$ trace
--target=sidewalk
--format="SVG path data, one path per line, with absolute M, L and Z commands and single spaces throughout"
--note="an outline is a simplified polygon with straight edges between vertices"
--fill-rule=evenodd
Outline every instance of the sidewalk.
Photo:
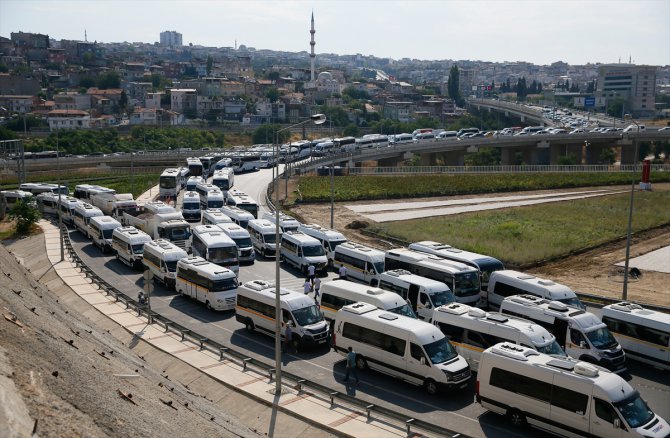
M 406 437 L 406 430 L 400 424 L 396 427 L 383 420 L 375 420 L 373 412 L 368 422 L 366 413 L 336 401 L 332 407 L 326 394 L 317 395 L 309 392 L 298 392 L 294 387 L 283 385 L 282 395 L 274 396 L 275 382 L 265 373 L 243 367 L 228 359 L 219 360 L 219 355 L 205 350 L 201 351 L 198 345 L 188 340 L 182 341 L 178 334 L 165 332 L 163 328 L 155 324 L 149 325 L 146 316 L 138 317 L 136 313 L 102 292 L 68 260 L 60 262 L 60 245 L 58 228 L 45 220 L 38 222 L 44 232 L 47 257 L 57 274 L 67 286 L 100 313 L 88 312 L 87 316 L 91 319 L 109 318 L 125 330 L 126 334 L 132 335 L 131 343 L 140 344 L 140 340 L 180 360 L 176 361 L 161 354 L 152 354 L 151 348 L 139 348 L 138 354 L 146 353 L 143 357 L 186 387 L 208 399 L 224 403 L 227 409 L 243 421 L 258 422 L 261 417 L 266 417 L 274 431 L 270 436 L 296 436 L 307 432 L 311 438 L 333 433 L 340 436 L 363 437 Z M 223 385 L 213 385 L 198 381 L 202 372 Z M 278 419 L 276 410 L 295 418 L 291 421 L 287 416 Z

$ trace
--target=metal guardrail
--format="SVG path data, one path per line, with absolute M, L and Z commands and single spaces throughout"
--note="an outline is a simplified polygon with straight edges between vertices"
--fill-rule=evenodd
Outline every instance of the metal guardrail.
M 225 359 L 234 362 L 245 370 L 252 366 L 256 368 L 256 372 L 267 375 L 272 381 L 275 370 L 272 366 L 252 358 L 247 355 L 221 343 L 209 339 L 157 313 L 150 311 L 147 307 L 128 297 L 99 276 L 83 262 L 74 249 L 70 240 L 67 226 L 63 225 L 64 242 L 71 261 L 108 296 L 113 296 L 115 301 L 123 303 L 127 309 L 132 309 L 137 312 L 139 316 L 143 314 L 147 316 L 149 324 L 155 323 L 163 326 L 165 333 L 171 332 L 180 335 L 182 342 L 190 342 L 199 346 L 200 350 L 205 350 L 218 354 L 221 361 Z M 338 400 L 365 411 L 368 419 L 375 413 L 392 420 L 401 422 L 407 430 L 407 437 L 412 436 L 411 428 L 430 432 L 442 437 L 451 437 L 468 438 L 468 436 L 434 424 L 398 413 L 389 408 L 378 406 L 312 381 L 282 370 L 282 377 L 296 383 L 294 387 L 299 393 L 308 388 L 319 393 L 324 400 L 330 400 L 331 406 Z

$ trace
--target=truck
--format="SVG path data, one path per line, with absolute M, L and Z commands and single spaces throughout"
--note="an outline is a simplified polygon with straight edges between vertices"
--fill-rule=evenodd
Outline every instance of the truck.
M 120 221 L 125 211 L 137 211 L 138 206 L 131 193 L 116 194 L 116 193 L 101 192 L 101 193 L 92 194 L 89 201 L 92 205 L 99 208 L 105 215 L 110 216 Z
M 126 226 L 132 226 L 147 233 L 154 239 L 162 238 L 168 240 L 188 252 L 190 252 L 190 238 L 191 234 L 190 229 L 190 224 L 184 220 L 182 214 L 173 208 L 166 205 L 157 209 L 152 205 L 146 205 L 137 208 L 137 211 L 130 212 L 126 211 L 123 214 L 123 218 L 122 223 Z M 158 204 L 154 202 L 147 204 Z

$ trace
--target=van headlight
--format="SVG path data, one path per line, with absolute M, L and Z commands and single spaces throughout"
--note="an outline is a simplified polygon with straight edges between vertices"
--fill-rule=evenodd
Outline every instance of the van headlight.
M 446 381 L 451 381 L 452 379 L 452 378 L 450 374 L 447 370 L 442 370 L 445 375 L 446 379 Z
M 217 303 L 223 303 L 224 301 L 225 300 L 219 299 L 217 299 Z

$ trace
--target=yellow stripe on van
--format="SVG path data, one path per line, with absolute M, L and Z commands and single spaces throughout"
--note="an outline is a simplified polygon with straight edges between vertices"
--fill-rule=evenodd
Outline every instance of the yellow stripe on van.
M 267 316 L 257 312 L 248 308 L 237 305 L 235 309 L 238 310 L 242 310 L 253 314 L 257 316 L 265 319 L 271 321 L 275 321 L 275 318 L 271 318 Z
M 476 347 L 469 344 L 462 343 L 458 343 L 450 340 L 451 343 L 457 346 L 464 348 L 469 349 L 473 351 L 481 353 L 482 352 L 485 350 L 484 348 Z
M 209 290 L 198 285 L 197 284 L 184 279 L 181 277 L 177 277 L 177 280 L 180 280 L 191 285 L 195 286 L 197 293 L 198 289 L 200 289 L 205 291 L 205 293 L 210 293 L 210 290 Z
M 651 346 L 655 348 L 662 348 L 666 349 L 670 348 L 669 346 L 664 346 L 660 344 L 657 344 L 646 341 L 636 338 L 612 331 L 614 335 L 633 340 L 634 341 L 638 343 L 642 343 Z
M 332 308 L 321 304 L 320 309 L 324 309 L 330 311 L 334 313 L 336 313 L 339 309 Z

